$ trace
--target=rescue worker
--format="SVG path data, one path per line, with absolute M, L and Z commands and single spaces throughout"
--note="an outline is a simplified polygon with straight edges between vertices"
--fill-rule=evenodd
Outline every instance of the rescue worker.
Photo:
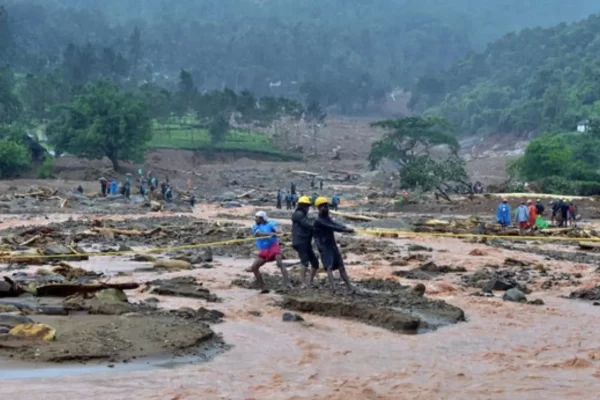
M 311 197 L 311 203 L 314 207 L 315 205 L 316 207 L 315 202 L 319 196 L 318 195 L 317 193 L 313 193 L 313 195 Z
M 161 188 L 161 194 L 164 199 L 165 197 L 166 192 L 167 188 L 167 183 L 165 182 L 161 182 L 160 186 Z
M 114 179 L 112 179 L 110 185 L 110 194 L 112 195 L 116 195 L 117 193 L 117 186 L 118 188 L 117 181 Z
M 340 203 L 340 197 L 338 194 L 334 194 L 331 201 L 331 210 L 336 211 L 338 210 L 338 207 Z
M 573 201 L 569 201 L 568 206 L 568 220 L 572 226 L 576 226 L 577 210 L 576 206 L 574 205 Z
M 323 180 L 320 180 L 319 182 L 319 186 L 321 191 L 323 190 Z
M 551 221 L 553 225 L 555 222 L 559 222 L 558 219 L 558 217 L 560 209 L 560 202 L 557 200 L 553 200 L 549 203 L 552 207 L 552 214 Z
M 79 185 L 76 190 L 78 193 L 83 194 L 84 191 L 81 185 Z
M 108 188 L 108 182 L 105 177 L 101 177 L 99 181 L 101 186 L 101 195 L 102 197 L 106 197 L 107 194 L 109 189 Z
M 516 211 L 516 225 L 519 226 L 521 233 L 528 228 L 529 224 L 529 212 L 528 208 L 525 203 L 525 201 L 522 201 Z
M 561 221 L 559 225 L 560 227 L 567 226 L 568 226 L 569 205 L 566 199 L 562 199 L 560 203 L 560 209 L 559 214 L 560 212 Z
M 309 264 L 312 268 L 309 283 L 312 284 L 319 267 L 319 263 L 312 246 L 313 226 L 308 218 L 308 214 L 311 204 L 311 198 L 304 196 L 298 200 L 298 205 L 292 216 L 292 244 L 294 249 L 298 254 L 302 266 L 301 275 L 303 286 L 307 286 L 306 278 L 306 274 Z
M 145 184 L 143 180 L 140 183 L 139 193 L 141 196 L 145 196 L 146 192 Z
M 280 189 L 278 189 L 277 194 L 276 203 L 276 207 L 277 209 L 281 209 L 282 207 L 282 193 Z
M 509 226 L 511 222 L 511 208 L 506 198 L 504 198 L 497 208 L 496 217 L 496 221 L 501 224 L 503 229 Z
M 536 223 L 537 213 L 537 209 L 532 200 L 531 199 L 527 201 L 528 206 L 529 222 L 529 226 L 532 231 L 535 229 Z
M 318 210 L 319 214 L 313 225 L 313 232 L 316 244 L 320 254 L 322 263 L 327 273 L 332 292 L 335 295 L 335 288 L 333 275 L 333 271 L 338 269 L 341 277 L 352 294 L 356 291 L 350 282 L 341 254 L 335 240 L 334 232 L 354 233 L 353 229 L 338 223 L 332 220 L 329 214 L 329 200 L 323 197 L 318 197 L 314 203 Z
M 191 178 L 189 178 L 187 182 L 188 191 L 191 191 L 193 188 L 193 183 Z
M 287 192 L 285 198 L 286 204 L 286 208 L 287 210 L 291 210 L 292 208 L 292 194 L 289 192 Z
M 291 196 L 292 208 L 296 208 L 297 205 L 299 200 L 298 197 L 299 196 L 295 193 L 291 193 Z
M 190 206 L 193 207 L 195 206 L 196 202 L 196 200 L 195 195 L 192 194 L 190 198 Z
M 537 215 L 543 215 L 545 208 L 540 199 L 537 199 L 536 206 Z
M 169 204 L 171 202 L 173 197 L 172 192 L 172 188 L 170 184 L 169 183 L 166 187 L 164 198 Z
M 256 244 L 259 251 L 256 259 L 251 267 L 261 294 L 270 293 L 260 272 L 260 267 L 269 262 L 276 262 L 282 274 L 284 284 L 287 288 L 291 288 L 291 286 L 286 268 L 283 264 L 281 251 L 277 235 L 279 231 L 276 221 L 269 221 L 267 215 L 264 211 L 260 211 L 255 214 L 255 223 L 252 227 L 252 234 L 257 237 Z
M 292 194 L 296 194 L 296 186 L 294 182 L 292 182 L 290 187 L 290 191 Z

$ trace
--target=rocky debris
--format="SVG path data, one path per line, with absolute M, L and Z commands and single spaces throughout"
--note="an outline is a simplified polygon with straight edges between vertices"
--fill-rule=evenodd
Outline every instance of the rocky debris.
M 132 261 L 141 262 L 149 262 L 154 263 L 156 260 L 156 258 L 150 255 L 146 254 L 135 254 L 132 259 Z
M 464 312 L 460 309 L 442 301 L 430 299 L 422 295 L 422 287 L 412 288 L 404 286 L 392 281 L 372 280 L 355 282 L 357 286 L 365 290 L 360 295 L 344 294 L 347 290 L 343 284 L 337 283 L 336 291 L 337 295 L 332 295 L 327 281 L 323 279 L 316 282 L 316 287 L 308 289 L 295 288 L 285 292 L 283 300 L 277 303 L 283 309 L 305 313 L 312 313 L 337 318 L 346 318 L 400 332 L 415 333 L 437 328 L 444 325 L 464 321 Z M 282 281 L 279 276 L 264 274 L 264 279 L 269 287 L 282 287 Z M 232 283 L 245 287 L 253 287 L 252 282 L 240 280 Z
M 430 280 L 435 278 L 442 274 L 453 273 L 457 273 L 466 272 L 466 268 L 462 267 L 439 266 L 432 262 L 428 262 L 416 268 L 406 271 L 396 271 L 392 274 L 406 279 L 423 280 Z
M 545 305 L 544 301 L 541 299 L 534 299 L 536 300 L 528 301 L 527 304 L 532 305 Z
M 574 299 L 578 299 L 592 301 L 596 301 L 600 300 L 600 286 L 596 286 L 596 287 L 578 290 L 573 292 L 569 295 L 569 298 Z
M 526 284 L 527 283 L 532 281 L 530 273 L 527 271 L 521 271 L 517 272 L 509 269 L 493 269 L 489 267 L 483 267 L 474 273 L 469 275 L 465 275 L 461 276 L 462 285 L 481 289 L 485 292 L 489 292 L 495 290 L 506 290 L 516 288 L 525 293 L 531 293 Z
M 433 251 L 432 248 L 417 244 L 410 244 L 407 246 L 407 250 L 410 252 L 431 252 Z
M 297 314 L 292 313 L 288 312 L 284 312 L 286 313 L 283 313 L 282 320 L 285 322 L 300 322 L 304 321 L 304 318 Z
M 159 259 L 154 262 L 154 268 L 161 269 L 165 269 L 170 271 L 177 270 L 187 270 L 192 268 L 192 264 L 187 261 L 179 260 Z
M 15 326 L 9 331 L 9 335 L 10 335 L 22 338 L 30 339 L 47 341 L 51 341 L 55 340 L 56 336 L 56 330 L 47 325 L 39 323 L 28 323 Z
M 226 202 L 221 202 L 221 207 L 228 209 L 235 208 L 239 208 L 243 206 L 239 201 L 224 201 Z
M 483 250 L 479 249 L 474 249 L 469 252 L 470 257 L 471 256 L 484 256 L 488 254 Z
M 16 297 L 20 295 L 26 291 L 19 285 L 18 285 L 8 277 L 4 277 L 4 281 L 0 281 L 0 298 L 9 297 Z
M 520 260 L 513 258 L 507 258 L 504 260 L 504 264 L 505 266 L 514 267 L 525 267 L 531 265 L 532 263 L 525 261 Z
M 95 297 L 100 300 L 103 301 L 126 302 L 128 302 L 127 296 L 121 289 L 110 288 L 104 289 L 99 291 L 95 293 Z
M 594 253 L 584 252 L 563 251 L 557 250 L 542 249 L 535 246 L 527 245 L 526 246 L 518 245 L 512 241 L 494 239 L 488 241 L 488 244 L 492 246 L 509 250 L 524 252 L 541 255 L 550 259 L 562 261 L 567 261 L 579 264 L 587 264 L 596 265 L 600 264 L 600 255 Z
M 419 283 L 412 288 L 413 293 L 421 297 L 425 295 L 426 289 L 425 285 L 421 283 Z
M 215 295 L 210 293 L 210 291 L 202 286 L 202 283 L 198 282 L 194 277 L 187 276 L 185 277 L 181 277 L 163 280 L 158 280 L 152 281 L 147 284 L 150 288 L 150 294 L 161 295 L 183 297 L 201 299 L 211 302 L 216 302 L 220 299 Z
M 524 293 L 519 290 L 520 289 L 514 288 L 510 288 L 512 289 L 507 290 L 503 296 L 503 300 L 505 301 L 518 302 L 522 303 L 523 302 L 527 302 L 527 299 Z

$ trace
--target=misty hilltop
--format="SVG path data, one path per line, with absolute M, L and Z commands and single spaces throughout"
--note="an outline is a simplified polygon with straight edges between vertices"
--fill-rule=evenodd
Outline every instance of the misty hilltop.
M 493 1 L 471 0 L 374 0 L 367 2 L 360 0 L 267 0 L 261 1 L 239 0 L 0 0 L 4 8 L 0 29 L 0 56 L 5 63 L 22 72 L 35 74 L 60 62 L 70 44 L 83 47 L 89 44 L 88 52 L 101 53 L 110 48 L 117 63 L 120 55 L 127 59 L 131 52 L 131 36 L 138 27 L 140 44 L 136 72 L 141 80 L 174 82 L 182 68 L 190 71 L 199 87 L 206 90 L 228 87 L 237 91 L 247 89 L 259 94 L 272 94 L 290 96 L 310 96 L 326 106 L 337 105 L 344 114 L 364 110 L 367 103 L 382 99 L 386 91 L 399 87 L 409 88 L 421 75 L 435 73 L 448 67 L 471 51 L 483 49 L 487 43 L 511 31 L 527 27 L 546 26 L 582 18 L 600 9 L 596 0 L 548 0 L 542 1 L 502 0 Z

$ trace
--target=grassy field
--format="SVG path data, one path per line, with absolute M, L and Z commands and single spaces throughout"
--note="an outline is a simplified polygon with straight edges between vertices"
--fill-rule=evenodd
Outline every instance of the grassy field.
M 198 150 L 237 151 L 254 153 L 268 155 L 283 159 L 298 159 L 295 155 L 283 152 L 276 148 L 273 144 L 271 138 L 266 135 L 260 133 L 248 131 L 231 130 L 224 139 L 224 140 L 215 146 L 211 144 L 210 137 L 208 131 L 204 129 L 193 127 L 193 121 L 179 121 L 168 125 L 155 123 L 153 124 L 153 138 L 148 144 L 148 148 L 166 148 Z

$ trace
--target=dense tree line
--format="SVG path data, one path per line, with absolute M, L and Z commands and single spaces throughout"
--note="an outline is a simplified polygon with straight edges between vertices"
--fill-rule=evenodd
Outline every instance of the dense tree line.
M 511 165 L 510 172 L 515 180 L 537 182 L 546 193 L 559 193 L 575 195 L 600 195 L 600 121 L 592 120 L 588 131 L 556 134 L 547 133 L 530 142 L 523 156 Z
M 322 122 L 326 115 L 318 103 L 309 103 L 307 108 L 297 101 L 282 97 L 265 96 L 257 97 L 248 90 L 238 93 L 228 89 L 199 92 L 191 73 L 181 69 L 175 90 L 170 91 L 154 83 L 148 83 L 126 90 L 118 84 L 121 79 L 112 74 L 88 75 L 84 78 L 80 77 L 81 64 L 86 65 L 94 53 L 87 47 L 69 46 L 67 51 L 84 57 L 66 58 L 55 72 L 35 76 L 31 74 L 18 78 L 8 69 L 0 70 L 0 144 L 6 149 L 0 153 L 0 177 L 14 176 L 28 167 L 31 160 L 44 162 L 46 153 L 26 129 L 48 120 L 46 134 L 57 155 L 65 152 L 90 159 L 109 158 L 115 170 L 119 170 L 121 160 L 141 161 L 148 141 L 152 139 L 152 123 L 169 125 L 185 117 L 190 120 L 191 128 L 208 130 L 212 146 L 224 140 L 231 129 L 249 130 L 258 127 L 277 126 L 277 122 L 284 120 L 298 121 L 302 118 L 316 125 Z
M 527 132 L 574 130 L 580 120 L 600 116 L 600 15 L 593 15 L 584 20 L 570 25 L 564 23 L 551 28 L 527 29 L 519 33 L 512 33 L 491 44 L 482 53 L 473 53 L 456 63 L 444 72 L 421 78 L 414 87 L 411 104 L 415 110 L 443 116 L 464 133 Z
M 335 105 L 344 113 L 363 112 L 369 104 L 382 100 L 386 91 L 396 87 L 408 87 L 419 75 L 434 73 L 507 31 L 527 26 L 545 25 L 584 16 L 597 7 L 594 0 L 548 0 L 544 2 L 460 0 L 449 2 L 438 0 L 376 0 L 367 2 L 360 0 L 282 0 L 257 2 L 249 0 L 104 0 L 3 0 L 4 10 L 0 19 L 0 56 L 19 72 L 34 74 L 56 74 L 56 65 L 62 64 L 63 73 L 80 82 L 98 74 L 125 83 L 175 81 L 182 67 L 192 74 L 200 91 L 230 88 L 237 92 L 248 89 L 260 96 L 270 95 L 302 98 L 329 106 Z M 85 67 L 74 69 L 73 62 L 85 60 Z

